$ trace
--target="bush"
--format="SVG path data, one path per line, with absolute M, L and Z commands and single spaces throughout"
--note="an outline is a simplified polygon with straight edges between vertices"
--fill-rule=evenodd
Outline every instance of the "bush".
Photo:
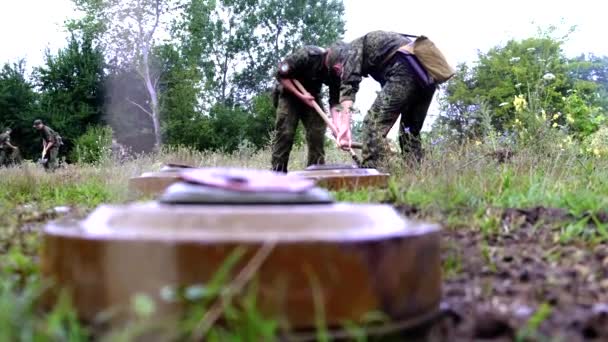
M 75 147 L 70 155 L 70 160 L 79 163 L 83 163 L 94 164 L 102 162 L 109 159 L 111 155 L 112 140 L 113 132 L 110 126 L 92 126 L 87 129 L 87 131 L 76 140 Z

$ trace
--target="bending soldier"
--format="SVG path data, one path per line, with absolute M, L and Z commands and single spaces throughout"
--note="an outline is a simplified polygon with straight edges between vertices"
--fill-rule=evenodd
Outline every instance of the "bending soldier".
M 54 171 L 58 167 L 57 160 L 59 148 L 62 144 L 61 138 L 58 133 L 49 127 L 44 125 L 42 121 L 38 119 L 34 121 L 34 128 L 39 132 L 42 139 L 42 145 L 43 149 L 42 154 L 42 159 L 48 158 L 47 162 L 43 164 L 46 170 Z
M 329 85 L 329 106 L 333 116 L 339 97 L 339 85 L 342 68 L 341 64 L 335 62 L 339 56 L 346 53 L 346 44 L 337 44 L 327 50 L 316 46 L 306 46 L 289 55 L 280 63 L 276 74 L 279 84 L 275 90 L 279 98 L 275 100 L 276 110 L 275 137 L 272 148 L 272 170 L 287 173 L 289 157 L 293 144 L 298 123 L 301 119 L 305 129 L 308 152 L 307 165 L 325 164 L 324 135 L 326 131 L 326 124 L 313 107 L 313 103 L 317 102 L 322 109 L 320 90 L 323 84 Z M 301 92 L 291 80 L 297 79 L 309 94 Z
M 10 139 L 10 135 L 12 131 L 10 128 L 5 128 L 0 135 L 0 167 L 8 166 L 14 157 L 15 153 L 18 150 L 16 146 L 12 145 Z
M 344 61 L 344 71 L 340 89 L 341 119 L 338 125 L 340 145 L 350 144 L 350 111 L 356 97 L 362 77 L 370 76 L 381 84 L 381 90 L 364 119 L 362 135 L 362 167 L 378 168 L 382 159 L 386 158 L 387 147 L 385 138 L 401 113 L 399 129 L 399 142 L 402 154 L 406 156 L 412 152 L 418 161 L 422 155 L 420 133 L 437 86 L 426 74 L 420 74 L 421 64 L 415 65 L 398 49 L 412 42 L 407 36 L 398 33 L 382 31 L 373 31 L 351 42 L 351 52 Z

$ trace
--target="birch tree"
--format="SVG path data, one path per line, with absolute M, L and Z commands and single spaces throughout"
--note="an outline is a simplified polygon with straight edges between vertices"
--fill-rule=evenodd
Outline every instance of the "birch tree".
M 146 91 L 147 99 L 143 102 L 126 97 L 127 101 L 149 116 L 154 129 L 155 143 L 156 148 L 160 147 L 162 141 L 159 99 L 159 82 L 161 74 L 153 57 L 153 51 L 162 39 L 162 35 L 166 33 L 166 25 L 170 18 L 171 12 L 176 9 L 174 0 L 74 0 L 78 7 L 103 24 L 105 31 L 102 39 L 106 48 L 106 52 L 111 55 L 110 61 L 116 66 L 128 69 L 133 68 L 139 76 Z

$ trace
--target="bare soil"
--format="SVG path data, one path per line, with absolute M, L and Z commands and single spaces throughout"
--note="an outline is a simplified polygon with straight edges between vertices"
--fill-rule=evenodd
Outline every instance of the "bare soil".
M 443 261 L 448 267 L 445 276 L 442 309 L 442 318 L 432 324 L 421 340 L 440 341 L 608 341 L 608 245 L 585 243 L 560 243 L 557 238 L 565 225 L 578 219 L 560 209 L 538 207 L 530 209 L 504 209 L 501 214 L 503 229 L 490 235 L 468 229 L 445 229 L 443 237 Z M 396 206 L 403 213 L 409 216 L 417 214 L 418 209 L 407 206 Z M 597 214 L 598 221 L 607 222 L 608 215 Z

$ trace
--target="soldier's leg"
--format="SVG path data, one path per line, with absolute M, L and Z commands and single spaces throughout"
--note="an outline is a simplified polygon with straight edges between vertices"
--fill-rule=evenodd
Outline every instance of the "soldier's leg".
M 306 138 L 308 149 L 308 155 L 307 166 L 325 164 L 325 152 L 324 150 L 325 134 L 327 127 L 326 123 L 318 113 L 313 108 L 309 108 L 306 110 L 302 111 L 302 120 L 306 133 Z M 317 103 L 322 107 L 321 102 L 317 95 Z M 303 104 L 302 106 L 307 106 Z
M 5 150 L 4 149 L 0 149 L 0 167 L 4 167 L 7 162 L 7 154 Z
M 405 156 L 411 155 L 415 157 L 418 162 L 422 159 L 422 150 L 420 137 L 420 133 L 427 115 L 428 109 L 434 95 L 435 91 L 434 87 L 426 89 L 419 87 L 416 95 L 415 100 L 405 106 L 402 111 L 402 116 L 399 128 L 399 142 L 402 154 Z
M 290 96 L 285 94 L 281 94 L 278 100 L 276 112 L 275 134 L 272 147 L 271 167 L 273 171 L 283 172 L 287 172 L 290 153 L 294 142 L 295 134 L 299 118 L 296 111 L 294 109 L 294 103 L 295 99 Z
M 409 86 L 409 82 L 408 78 L 411 78 L 404 66 L 400 65 L 395 65 L 388 76 L 385 84 L 381 90 L 372 106 L 364 119 L 362 133 L 362 166 L 370 168 L 379 168 L 388 154 L 387 147 L 386 136 L 399 117 L 402 108 L 412 99 L 413 93 L 413 88 Z
M 58 148 L 56 147 L 52 147 L 48 152 L 48 156 L 47 169 L 51 171 L 54 171 L 57 167 Z

